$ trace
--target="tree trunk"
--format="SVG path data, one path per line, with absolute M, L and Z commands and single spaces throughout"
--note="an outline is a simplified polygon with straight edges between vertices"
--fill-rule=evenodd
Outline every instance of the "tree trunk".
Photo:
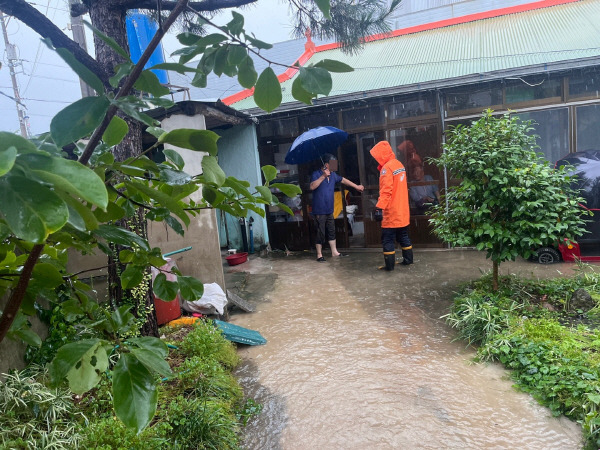
M 492 287 L 494 292 L 498 290 L 499 285 L 498 280 L 498 275 L 499 263 L 495 261 L 493 261 L 493 285 Z
M 111 302 L 114 306 L 120 306 L 127 303 L 133 303 L 133 313 L 137 316 L 145 314 L 146 320 L 142 330 L 142 335 L 158 336 L 158 328 L 156 316 L 153 306 L 153 293 L 149 273 L 140 286 L 140 289 L 123 291 L 121 287 L 120 274 L 125 268 L 118 260 L 118 255 L 122 247 L 113 246 L 113 254 L 109 259 L 109 275 L 108 279 Z M 114 1 L 110 0 L 97 0 L 89 3 L 89 11 L 92 24 L 102 32 L 115 40 L 117 44 L 129 52 L 126 30 L 126 11 L 118 9 Z M 122 116 L 129 126 L 129 131 L 121 143 L 112 150 L 116 160 L 120 161 L 139 155 L 142 151 L 142 128 L 140 123 L 126 116 Z M 114 74 L 114 66 L 124 62 L 123 58 L 101 39 L 94 35 L 96 59 L 109 73 Z M 144 210 L 139 209 L 134 217 L 121 221 L 118 225 L 134 232 L 142 237 L 147 239 L 147 229 Z

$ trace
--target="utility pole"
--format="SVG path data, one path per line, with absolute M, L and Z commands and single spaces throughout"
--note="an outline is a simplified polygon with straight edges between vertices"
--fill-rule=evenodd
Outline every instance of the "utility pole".
M 87 46 L 84 26 L 82 16 L 78 16 L 76 17 L 71 17 L 71 23 L 70 25 L 73 36 L 74 41 L 78 43 L 81 48 L 87 52 Z M 93 89 L 88 85 L 80 78 L 80 82 L 82 97 L 94 96 L 95 94 Z M 81 2 L 78 0 L 69 0 L 69 5 L 70 7 L 75 4 L 79 4 Z
M 25 111 L 26 107 L 21 100 L 15 70 L 15 66 L 18 65 L 18 59 L 16 55 L 16 47 L 9 42 L 8 35 L 4 18 L 4 14 L 0 10 L 0 25 L 2 29 L 7 55 L 9 70 L 12 82 L 13 89 L 20 127 L 22 136 L 28 139 L 29 135 L 26 122 Z

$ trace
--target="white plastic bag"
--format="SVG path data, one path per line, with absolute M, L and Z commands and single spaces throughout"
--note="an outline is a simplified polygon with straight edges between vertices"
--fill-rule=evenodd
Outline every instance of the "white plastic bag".
M 227 303 L 227 298 L 225 293 L 217 283 L 206 283 L 204 286 L 204 292 L 201 298 L 195 301 L 188 301 L 184 299 L 181 300 L 181 305 L 184 310 L 192 313 L 211 314 L 216 314 L 223 315 L 225 307 Z

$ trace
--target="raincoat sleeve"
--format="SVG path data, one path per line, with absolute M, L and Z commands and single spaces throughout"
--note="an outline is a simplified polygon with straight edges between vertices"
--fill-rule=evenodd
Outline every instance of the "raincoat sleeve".
M 379 198 L 376 207 L 384 210 L 388 208 L 392 197 L 393 189 L 393 176 L 392 172 L 389 168 L 383 167 L 381 171 L 379 182 Z

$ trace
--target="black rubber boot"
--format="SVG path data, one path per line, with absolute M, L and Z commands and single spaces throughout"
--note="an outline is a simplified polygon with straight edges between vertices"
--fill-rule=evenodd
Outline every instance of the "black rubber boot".
M 394 270 L 395 262 L 395 253 L 390 253 L 392 254 L 384 254 L 385 265 L 385 269 L 386 271 L 390 271 Z
M 401 264 L 406 265 L 408 265 L 413 264 L 413 253 L 412 249 L 408 249 L 408 250 L 403 249 L 402 252 L 403 260 Z

